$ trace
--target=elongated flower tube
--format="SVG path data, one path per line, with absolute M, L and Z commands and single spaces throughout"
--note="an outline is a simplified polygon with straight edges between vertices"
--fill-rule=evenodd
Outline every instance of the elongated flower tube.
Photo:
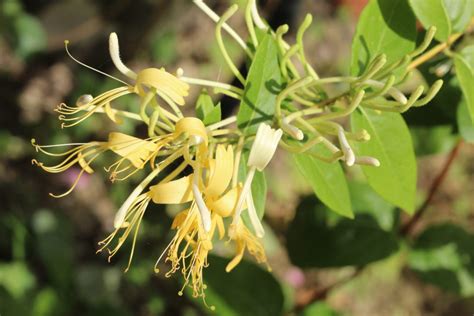
M 109 137 L 108 148 L 123 158 L 110 166 L 118 169 L 124 160 L 128 160 L 131 164 L 116 172 L 121 172 L 131 167 L 141 170 L 147 161 L 154 161 L 162 147 L 173 145 L 174 152 L 155 166 L 152 162 L 153 169 L 143 181 L 139 184 L 122 205 L 115 216 L 114 223 L 115 231 L 100 243 L 101 247 L 99 252 L 109 245 L 122 228 L 125 228 L 116 246 L 109 252 L 111 257 L 118 251 L 134 227 L 135 233 L 129 262 L 130 266 L 136 238 L 141 219 L 150 201 L 163 204 L 184 203 L 192 200 L 191 177 L 185 177 L 178 180 L 172 180 L 188 165 L 187 160 L 174 170 L 157 185 L 151 186 L 148 192 L 142 193 L 151 182 L 162 170 L 181 157 L 187 157 L 193 167 L 196 165 L 191 161 L 188 143 L 197 138 L 201 140 L 196 155 L 200 155 L 202 151 L 207 152 L 207 145 L 208 141 L 206 129 L 199 119 L 188 117 L 177 122 L 174 132 L 166 135 L 156 136 L 148 140 L 144 140 L 120 133 L 111 133 Z M 153 188 L 158 186 L 164 188 L 155 193 Z M 186 191 L 178 191 L 182 188 Z
M 109 118 L 119 124 L 117 114 L 128 114 L 123 111 L 118 112 L 111 107 L 112 102 L 125 95 L 130 94 L 138 94 L 142 99 L 141 119 L 149 125 L 150 121 L 146 114 L 146 108 L 150 103 L 154 103 L 155 107 L 160 105 L 154 96 L 159 96 L 176 113 L 174 114 L 162 109 L 162 114 L 173 121 L 176 121 L 183 116 L 176 105 L 185 105 L 184 97 L 188 96 L 189 85 L 173 75 L 165 71 L 165 68 L 148 68 L 136 73 L 131 70 L 121 61 L 119 50 L 118 39 L 116 33 L 110 33 L 109 44 L 110 55 L 115 65 L 119 71 L 134 81 L 133 85 L 95 69 L 81 62 L 72 56 L 68 49 L 68 41 L 65 42 L 67 52 L 72 59 L 78 63 L 86 67 L 109 77 L 124 84 L 124 86 L 107 91 L 95 97 L 89 97 L 81 99 L 75 106 L 69 106 L 63 103 L 58 106 L 56 110 L 59 114 L 59 119 L 63 122 L 61 127 L 68 127 L 76 125 L 88 118 L 95 113 L 106 113 Z M 163 128 L 164 122 L 160 122 Z M 134 117 L 132 114 L 127 117 Z
M 191 202 L 191 206 L 176 216 L 171 227 L 176 230 L 176 234 L 157 262 L 166 254 L 166 261 L 171 261 L 171 270 L 165 275 L 170 276 L 177 271 L 181 271 L 185 280 L 184 286 L 189 285 L 193 290 L 193 295 L 204 298 L 205 285 L 202 279 L 203 268 L 207 266 L 207 254 L 212 248 L 212 238 L 217 230 L 221 239 L 225 234 L 223 218 L 231 215 L 235 208 L 240 191 L 239 187 L 228 189 L 233 176 L 234 156 L 232 146 L 218 145 L 216 149 L 215 159 L 209 157 L 207 161 L 201 161 L 202 166 L 207 170 L 208 178 L 195 182 L 196 176 L 193 174 L 150 187 L 149 195 L 153 202 L 160 204 L 181 204 Z M 209 230 L 206 229 L 205 219 L 201 214 L 193 188 L 197 185 L 202 195 L 202 201 L 209 212 Z M 155 272 L 159 271 L 155 265 Z
M 243 186 L 242 192 L 239 198 L 234 215 L 232 224 L 235 228 L 239 221 L 244 203 L 248 199 L 247 195 L 251 195 L 251 184 L 256 170 L 261 171 L 265 168 L 272 158 L 275 152 L 283 133 L 281 129 L 274 130 L 268 125 L 262 122 L 257 131 L 256 137 L 252 145 L 249 157 L 247 164 L 249 168 L 247 176 Z M 264 233 L 263 229 L 261 225 L 255 225 L 255 223 L 261 223 L 253 207 L 248 208 L 249 215 L 252 219 L 253 226 L 258 237 L 263 237 Z

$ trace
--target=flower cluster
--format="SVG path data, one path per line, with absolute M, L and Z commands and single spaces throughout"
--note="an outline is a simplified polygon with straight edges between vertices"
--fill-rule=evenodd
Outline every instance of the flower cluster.
M 245 12 L 245 18 L 251 40 L 245 41 L 226 22 L 238 8 L 234 5 L 220 17 L 201 0 L 194 0 L 195 4 L 216 23 L 216 39 L 226 62 L 243 87 L 202 79 L 185 77 L 182 68 L 172 75 L 163 68 L 147 68 L 135 73 L 120 60 L 118 39 L 115 33 L 110 34 L 109 44 L 110 56 L 115 66 L 125 79 L 118 79 L 84 64 L 70 55 L 66 40 L 66 52 L 78 63 L 101 73 L 121 83 L 121 86 L 96 96 L 86 95 L 80 97 L 74 106 L 61 104 L 56 109 L 63 127 L 76 126 L 94 114 L 103 113 L 117 126 L 126 119 L 139 121 L 147 127 L 147 138 L 142 138 L 115 131 L 110 132 L 106 141 L 39 146 L 33 138 L 32 143 L 36 150 L 50 156 L 63 157 L 61 162 L 53 166 L 48 166 L 36 160 L 32 162 L 48 172 L 59 173 L 77 165 L 82 169 L 68 192 L 52 196 L 63 197 L 73 190 L 83 173 L 94 173 L 93 162 L 106 152 L 111 152 L 117 158 L 105 168 L 111 181 L 123 181 L 142 170 L 147 174 L 124 202 L 116 213 L 113 232 L 99 243 L 99 252 L 108 249 L 109 259 L 115 255 L 131 234 L 132 248 L 126 270 L 130 267 L 141 222 L 148 204 L 182 205 L 184 210 L 175 216 L 171 229 L 175 231 L 174 236 L 157 261 L 154 271 L 159 272 L 158 264 L 162 258 L 171 265 L 166 277 L 180 271 L 184 279 L 183 289 L 189 285 L 195 297 L 205 297 L 203 271 L 208 264 L 208 255 L 215 240 L 227 237 L 227 244 L 234 244 L 235 254 L 225 269 L 229 272 L 238 265 L 247 250 L 258 262 L 268 265 L 261 239 L 264 235 L 264 230 L 255 206 L 251 186 L 256 171 L 262 172 L 273 157 L 277 147 L 293 152 L 303 152 L 328 162 L 344 161 L 349 167 L 355 164 L 379 166 L 377 158 L 356 155 L 350 143 L 369 141 L 371 137 L 366 130 L 346 132 L 344 119 L 359 107 L 385 111 L 404 112 L 410 108 L 425 105 L 440 89 L 442 82 L 436 82 L 422 99 L 424 87 L 418 87 L 408 99 L 396 86 L 410 76 L 406 66 L 411 59 L 424 51 L 432 39 L 434 31 L 428 32 L 425 40 L 415 52 L 394 63 L 388 64 L 385 55 L 376 56 L 359 76 L 321 78 L 306 59 L 302 38 L 311 21 L 311 15 L 307 16 L 298 30 L 296 44 L 290 45 L 282 37 L 289 29 L 285 24 L 273 32 L 258 14 L 255 0 L 249 0 Z M 279 71 L 285 84 L 275 99 L 273 120 L 259 123 L 257 131 L 249 134 L 233 126 L 237 117 L 231 116 L 206 126 L 200 118 L 185 117 L 180 108 L 185 105 L 190 86 L 204 86 L 237 99 L 243 99 L 247 81 L 230 58 L 223 40 L 222 31 L 227 32 L 242 48 L 252 62 L 259 45 L 259 32 L 271 35 L 278 47 Z M 135 95 L 141 102 L 136 111 L 127 111 L 116 108 L 115 101 L 125 95 Z M 325 85 L 347 83 L 348 92 L 328 98 Z M 246 175 L 239 174 L 241 162 L 249 146 Z M 315 148 L 320 143 L 329 150 L 330 156 L 323 155 Z M 69 148 L 61 153 L 52 148 L 61 146 Z M 244 221 L 242 216 L 246 210 L 250 221 Z

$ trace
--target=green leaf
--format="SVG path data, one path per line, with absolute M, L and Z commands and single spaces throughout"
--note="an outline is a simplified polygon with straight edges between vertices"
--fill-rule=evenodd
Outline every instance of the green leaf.
M 468 108 L 470 115 L 471 121 L 474 121 L 474 63 L 473 64 L 474 58 L 470 55 L 465 52 L 471 52 L 472 48 L 468 48 L 468 51 L 462 51 L 461 54 L 456 54 L 454 57 L 454 62 L 456 70 L 456 74 Z
M 281 75 L 279 70 L 278 57 L 278 47 L 273 37 L 269 34 L 265 34 L 256 51 L 255 56 L 251 64 L 245 85 L 244 93 L 237 116 L 237 126 L 247 134 L 255 133 L 260 123 L 272 121 L 275 108 L 275 103 L 276 97 L 281 89 Z
M 443 0 L 447 13 L 452 25 L 452 33 L 461 33 L 467 28 L 474 13 L 474 1 L 470 0 Z M 425 2 L 432 2 L 432 0 Z
M 267 191 L 267 185 L 264 172 L 257 171 L 255 173 L 251 186 L 252 194 L 256 210 L 259 217 L 261 219 L 263 218 L 265 211 L 265 206 Z M 243 152 L 240 163 L 239 168 L 239 181 L 244 182 L 247 174 L 247 168 L 248 152 Z M 243 212 L 242 215 L 244 220 L 247 224 L 251 223 L 247 212 Z
M 382 53 L 386 55 L 388 63 L 398 60 L 415 48 L 416 32 L 416 20 L 406 0 L 371 0 L 362 13 L 358 23 L 352 45 L 351 74 L 358 75 L 362 73 L 369 62 L 376 56 Z
M 392 113 L 384 112 L 380 114 L 370 109 L 361 109 L 353 113 L 351 122 L 353 131 L 365 129 L 372 136 L 369 141 L 362 143 L 353 143 L 359 155 L 376 157 L 381 163 L 380 167 L 362 166 L 363 171 L 367 178 L 369 183 L 375 191 L 388 201 L 404 209 L 407 213 L 412 214 L 415 206 L 417 170 L 416 161 L 409 130 L 401 115 L 397 113 Z
M 474 143 L 474 125 L 472 120 L 469 114 L 469 109 L 468 111 L 467 105 L 464 99 L 463 99 L 461 103 L 459 105 L 457 111 L 457 120 L 459 132 L 463 139 L 468 142 L 473 143 Z
M 339 162 L 330 163 L 324 162 L 307 154 L 304 153 L 300 154 L 294 154 L 293 157 L 297 168 L 301 175 L 306 179 L 313 189 L 317 197 L 334 212 L 346 217 L 353 218 L 353 214 L 347 182 L 342 168 Z
M 474 67 L 474 44 L 471 44 L 471 45 L 464 47 L 460 52 L 460 53 L 468 64 L 470 65 L 470 66 L 472 70 Z
M 284 298 L 281 286 L 273 276 L 259 266 L 244 260 L 230 273 L 225 272 L 225 268 L 229 260 L 215 256 L 209 256 L 209 266 L 206 270 L 204 276 L 205 282 L 207 286 L 206 295 L 207 304 L 216 306 L 216 315 L 223 315 L 227 316 L 236 315 L 248 315 L 271 316 L 283 314 L 283 300 Z
M 336 223 L 330 223 L 327 209 L 316 201 L 314 196 L 303 200 L 297 209 L 295 217 L 289 226 L 286 238 L 288 252 L 292 263 L 303 268 L 322 267 L 362 266 L 387 257 L 398 250 L 398 243 L 394 234 L 381 229 L 373 217 L 368 214 L 357 214 L 354 220 L 350 220 L 340 217 Z
M 0 286 L 7 290 L 12 297 L 16 299 L 20 299 L 22 297 L 30 290 L 35 286 L 36 282 L 35 276 L 29 269 L 25 263 L 18 261 L 19 262 L 4 263 L 0 263 Z
M 13 26 L 15 30 L 17 37 L 17 41 L 15 50 L 18 55 L 23 58 L 27 58 L 36 53 L 41 51 L 45 49 L 47 44 L 47 35 L 40 22 L 37 18 L 31 15 L 25 14 L 20 14 L 13 22 Z
M 474 294 L 474 249 L 472 246 L 474 243 L 474 235 L 467 232 L 461 227 L 450 224 L 443 224 L 430 227 L 419 236 L 412 247 L 409 257 L 409 265 L 420 277 L 424 281 L 434 284 L 443 289 L 465 296 L 470 296 Z
M 302 312 L 297 315 L 300 316 L 340 316 L 341 314 L 330 307 L 327 303 L 321 302 L 316 302 L 306 307 Z
M 435 36 L 436 39 L 441 42 L 447 41 L 448 38 L 451 33 L 451 22 L 449 18 L 448 13 L 446 9 L 444 0 L 409 0 L 410 5 L 412 8 L 416 16 L 427 30 L 430 26 L 435 26 L 437 29 Z
M 203 89 L 196 103 L 196 116 L 203 121 L 206 126 L 221 121 L 221 108 L 220 103 L 214 106 L 212 99 L 209 95 L 205 89 Z

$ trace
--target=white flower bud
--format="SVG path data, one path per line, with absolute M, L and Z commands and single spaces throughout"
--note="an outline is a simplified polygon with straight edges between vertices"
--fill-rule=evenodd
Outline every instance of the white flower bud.
M 256 137 L 252 145 L 248 161 L 248 166 L 253 167 L 260 171 L 264 169 L 272 158 L 275 152 L 282 135 L 282 130 L 280 129 L 275 130 L 265 123 L 261 123 L 257 131 Z

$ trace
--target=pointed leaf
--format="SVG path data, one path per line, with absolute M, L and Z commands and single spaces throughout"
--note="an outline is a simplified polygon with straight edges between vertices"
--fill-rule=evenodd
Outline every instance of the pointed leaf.
M 244 94 L 242 99 L 237 117 L 237 121 L 238 127 L 248 134 L 254 133 L 260 123 L 273 120 L 273 116 L 275 109 L 275 103 L 276 97 L 281 87 L 281 75 L 279 71 L 278 56 L 278 47 L 273 37 L 269 34 L 265 34 L 258 47 L 248 73 Z
M 382 53 L 386 54 L 388 64 L 401 58 L 415 48 L 416 32 L 416 20 L 406 0 L 371 0 L 362 13 L 358 23 L 352 46 L 351 72 L 354 76 L 360 74 L 374 57 Z
M 436 39 L 441 42 L 446 41 L 451 33 L 451 22 L 449 18 L 448 13 L 445 6 L 444 0 L 432 0 L 428 1 L 424 0 L 409 0 L 410 5 L 414 12 L 417 17 L 426 29 L 434 25 L 437 29 L 435 36 Z
M 203 121 L 204 125 L 209 125 L 221 121 L 221 108 L 220 103 L 214 106 L 212 99 L 209 95 L 206 90 L 203 90 L 200 95 L 196 103 L 196 116 Z
M 293 155 L 296 166 L 301 175 L 306 179 L 313 189 L 317 197 L 334 212 L 346 217 L 353 218 L 353 214 L 347 182 L 341 166 L 338 162 L 330 163 L 324 162 L 311 156 L 308 154 L 303 153 Z
M 463 139 L 468 142 L 473 143 L 474 143 L 474 125 L 469 113 L 465 100 L 463 99 L 459 105 L 457 111 L 457 120 L 459 132 Z
M 443 0 L 449 18 L 451 22 L 452 28 L 452 33 L 462 33 L 466 28 L 469 24 L 471 19 L 474 14 L 474 1 L 470 0 Z M 424 1 L 432 3 L 433 0 L 428 1 Z
M 363 166 L 362 169 L 367 178 L 369 183 L 375 191 L 388 201 L 400 207 L 410 214 L 414 211 L 415 203 L 417 170 L 416 161 L 411 138 L 410 133 L 406 124 L 400 114 L 384 112 L 380 114 L 370 109 L 361 109 L 353 113 L 352 118 L 352 130 L 357 131 L 364 129 L 372 136 L 369 141 L 362 143 L 354 143 L 357 155 L 370 156 L 374 157 L 380 160 L 380 167 Z
M 456 54 L 454 58 L 454 62 L 456 70 L 456 74 L 460 84 L 470 115 L 471 121 L 474 121 L 474 62 L 474 54 L 470 54 L 472 50 L 472 47 L 468 47 L 460 53 L 462 54 Z

